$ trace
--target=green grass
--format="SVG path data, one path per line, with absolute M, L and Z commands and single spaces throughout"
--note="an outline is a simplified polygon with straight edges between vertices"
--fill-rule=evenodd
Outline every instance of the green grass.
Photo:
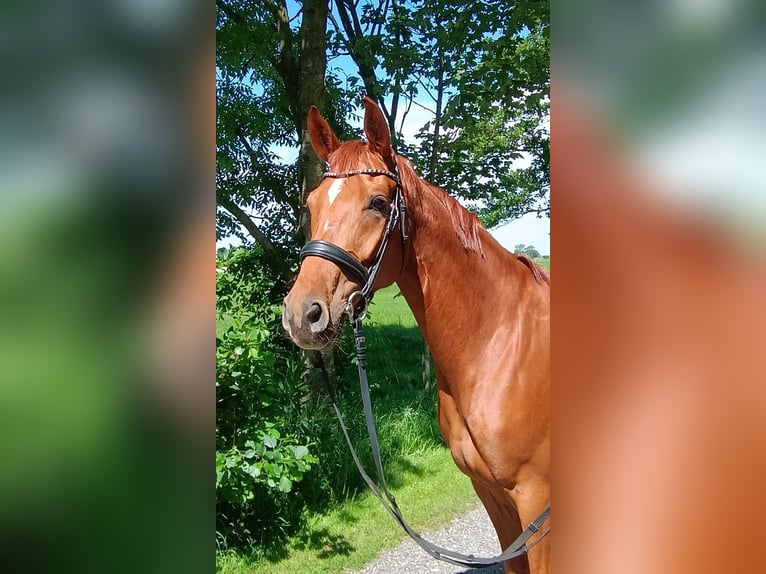
M 534 258 L 534 260 L 537 264 L 550 271 L 550 260 L 549 256 L 548 258 L 538 257 L 540 258 Z
M 401 325 L 407 327 L 416 327 L 416 322 L 404 298 L 400 293 L 397 285 L 392 285 L 375 293 L 372 304 L 370 308 L 376 322 L 383 325 Z
M 369 381 L 387 481 L 409 522 L 418 530 L 432 529 L 444 524 L 479 504 L 468 479 L 457 468 L 443 442 L 436 423 L 435 389 L 433 383 L 426 389 L 422 377 L 422 354 L 424 343 L 405 300 L 394 285 L 376 293 L 365 322 Z M 217 571 L 223 574 L 280 574 L 289 572 L 333 573 L 360 568 L 383 550 L 395 546 L 407 536 L 383 509 L 375 498 L 360 485 L 345 445 L 337 437 L 333 446 L 344 465 L 331 468 L 332 479 L 344 486 L 345 495 L 306 510 L 299 530 L 279 545 L 253 549 L 251 553 L 224 551 L 217 554 Z M 341 408 L 366 468 L 372 472 L 372 461 L 363 439 L 365 432 L 354 365 L 339 365 Z M 343 343 L 346 349 L 353 349 L 353 341 L 348 328 Z M 334 421 L 328 419 L 326 431 L 337 434 Z M 550 259 L 538 258 L 537 263 L 550 270 Z

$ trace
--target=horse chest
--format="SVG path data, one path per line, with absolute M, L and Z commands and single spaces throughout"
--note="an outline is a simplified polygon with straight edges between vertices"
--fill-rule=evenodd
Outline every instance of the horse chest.
M 519 468 L 519 458 L 509 447 L 513 446 L 490 424 L 470 424 L 457 408 L 454 400 L 451 395 L 440 392 L 438 418 L 441 431 L 456 464 L 462 472 L 471 478 L 493 486 L 499 485 L 509 489 L 514 489 Z

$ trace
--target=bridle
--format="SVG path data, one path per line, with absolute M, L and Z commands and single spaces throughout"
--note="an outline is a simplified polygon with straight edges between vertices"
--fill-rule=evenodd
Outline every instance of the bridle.
M 300 252 L 300 261 L 310 256 L 320 257 L 334 263 L 345 273 L 361 285 L 361 289 L 353 292 L 349 297 L 347 302 L 346 311 L 352 321 L 356 316 L 365 314 L 367 304 L 371 298 L 373 287 L 379 272 L 383 257 L 397 223 L 401 223 L 402 240 L 405 244 L 408 238 L 406 227 L 406 209 L 400 179 L 397 173 L 383 169 L 367 168 L 339 172 L 325 171 L 323 177 L 338 179 L 359 175 L 385 176 L 393 180 L 396 186 L 383 236 L 370 266 L 366 268 L 364 264 L 346 250 L 332 243 L 322 240 L 314 240 L 307 242 Z
M 438 546 L 426 540 L 406 522 L 393 495 L 387 487 L 382 465 L 377 435 L 372 410 L 366 367 L 366 347 L 362 324 L 380 266 L 394 228 L 400 223 L 403 244 L 408 238 L 405 219 L 406 209 L 398 173 L 382 169 L 360 169 L 340 172 L 325 171 L 324 178 L 343 178 L 359 175 L 385 176 L 395 181 L 396 185 L 385 230 L 369 269 L 355 257 L 343 248 L 323 240 L 313 240 L 306 243 L 300 254 L 301 261 L 310 256 L 320 257 L 336 264 L 342 271 L 362 285 L 361 289 L 353 292 L 347 300 L 346 312 L 353 326 L 359 379 L 368 436 L 378 479 L 378 485 L 371 479 L 364 469 L 353 445 L 339 408 L 320 352 L 316 355 L 335 413 L 355 464 L 363 480 L 383 506 L 415 542 L 434 558 L 464 567 L 483 568 L 517 557 L 527 552 L 549 534 L 550 526 L 532 542 L 527 544 L 549 518 L 550 505 L 499 555 L 487 558 L 463 554 Z

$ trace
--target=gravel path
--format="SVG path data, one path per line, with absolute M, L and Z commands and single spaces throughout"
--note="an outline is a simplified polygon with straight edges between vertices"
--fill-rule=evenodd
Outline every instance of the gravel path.
M 424 538 L 440 546 L 466 554 L 473 553 L 478 556 L 493 556 L 499 553 L 500 549 L 495 532 L 483 506 L 479 505 L 475 510 L 455 519 L 448 525 L 437 531 L 422 533 Z M 375 560 L 355 573 L 358 574 L 503 574 L 503 568 L 499 565 L 482 569 L 467 569 L 434 559 L 411 540 L 407 540 L 394 549 L 385 551 Z

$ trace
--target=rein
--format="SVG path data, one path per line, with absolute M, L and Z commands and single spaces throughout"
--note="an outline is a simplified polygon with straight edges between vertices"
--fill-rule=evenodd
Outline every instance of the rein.
M 353 328 L 360 386 L 367 431 L 379 485 L 375 483 L 365 471 L 351 440 L 336 400 L 321 354 L 315 353 L 335 413 L 355 464 L 363 480 L 385 509 L 415 542 L 434 558 L 462 567 L 485 568 L 525 554 L 550 533 L 550 526 L 532 543 L 526 544 L 549 518 L 550 505 L 505 549 L 495 557 L 477 557 L 471 554 L 462 554 L 436 545 L 426 540 L 405 521 L 394 496 L 388 488 L 382 466 L 379 444 L 373 415 L 366 368 L 366 346 L 363 325 L 368 303 L 372 296 L 372 288 L 379 271 L 380 265 L 391 235 L 397 223 L 401 220 L 402 239 L 406 243 L 405 206 L 398 174 L 386 170 L 372 169 L 362 169 L 342 172 L 326 172 L 323 177 L 342 178 L 360 174 L 385 176 L 394 180 L 397 184 L 384 234 L 369 270 L 355 257 L 342 248 L 322 240 L 309 241 L 300 252 L 301 261 L 307 256 L 317 256 L 333 262 L 347 274 L 362 285 L 361 289 L 350 294 L 346 307 L 346 312 Z

